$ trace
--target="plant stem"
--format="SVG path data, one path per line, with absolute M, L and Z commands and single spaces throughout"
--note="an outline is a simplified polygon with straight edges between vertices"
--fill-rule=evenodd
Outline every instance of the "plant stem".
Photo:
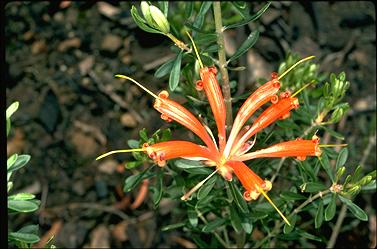
M 345 217 L 347 209 L 347 205 L 345 204 L 343 204 L 334 228 L 329 241 L 326 247 L 327 248 L 333 248 L 336 242 L 337 237 L 340 231 L 341 226 Z
M 233 120 L 232 112 L 232 108 L 230 88 L 228 72 L 226 66 L 227 65 L 224 44 L 224 40 L 222 20 L 221 5 L 221 1 L 214 1 L 213 4 L 214 17 L 215 21 L 215 25 L 217 36 L 217 43 L 219 47 L 218 51 L 219 63 L 220 70 L 222 78 L 222 92 L 223 92 L 227 115 L 226 116 L 226 125 L 228 130 L 231 128 Z
M 212 232 L 217 239 L 222 245 L 225 248 L 230 248 L 230 247 L 220 236 L 216 231 L 212 231 Z M 208 224 L 208 223 L 204 216 L 203 215 L 200 211 L 196 209 L 197 210 L 195 210 L 198 216 L 204 223 L 204 224 Z

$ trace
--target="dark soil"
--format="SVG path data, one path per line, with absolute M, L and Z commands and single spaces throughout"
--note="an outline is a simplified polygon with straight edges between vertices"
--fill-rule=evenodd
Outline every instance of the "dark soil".
M 40 224 L 40 235 L 45 238 L 48 231 L 55 235 L 54 244 L 58 247 L 188 247 L 184 232 L 160 232 L 159 227 L 177 222 L 170 212 L 178 203 L 163 199 L 158 210 L 154 210 L 148 201 L 135 210 L 130 207 L 138 191 L 124 194 L 122 190 L 124 179 L 133 173 L 124 170 L 123 164 L 131 156 L 120 154 L 104 161 L 94 161 L 95 157 L 105 151 L 128 147 L 127 140 L 138 139 L 140 128 L 146 128 L 150 133 L 166 125 L 152 107 L 152 98 L 130 83 L 122 83 L 112 76 L 117 73 L 131 75 L 142 82 L 155 92 L 167 88 L 167 81 L 161 81 L 153 77 L 156 68 L 171 57 L 170 41 L 160 36 L 148 34 L 138 29 L 130 16 L 130 5 L 126 2 L 112 4 L 97 3 L 65 2 L 12 2 L 5 5 L 6 66 L 5 70 L 6 98 L 7 106 L 14 101 L 20 101 L 20 107 L 13 117 L 12 135 L 7 144 L 7 154 L 23 153 L 32 155 L 30 163 L 16 174 L 14 190 L 34 193 L 41 201 L 41 208 L 37 213 L 14 216 L 9 222 L 9 226 L 14 230 L 26 224 Z M 274 2 L 259 22 L 261 33 L 259 40 L 244 59 L 245 63 L 253 61 L 243 79 L 246 90 L 256 78 L 268 76 L 284 59 L 286 52 L 292 50 L 303 56 L 316 55 L 322 70 L 337 73 L 345 71 L 351 86 L 346 98 L 352 108 L 338 131 L 346 135 L 350 150 L 349 165 L 353 167 L 362 159 L 364 150 L 372 133 L 369 122 L 375 122 L 376 100 L 376 58 L 375 7 L 372 2 Z M 349 229 L 342 230 L 337 241 L 336 247 L 369 247 L 375 245 L 376 207 L 369 195 L 360 195 L 356 201 L 370 216 L 369 222 L 358 222 Z M 365 169 L 369 171 L 376 166 L 375 145 L 370 156 L 366 158 Z M 230 31 L 226 38 L 239 45 L 237 38 L 248 35 Z M 353 221 L 350 216 L 344 222 Z

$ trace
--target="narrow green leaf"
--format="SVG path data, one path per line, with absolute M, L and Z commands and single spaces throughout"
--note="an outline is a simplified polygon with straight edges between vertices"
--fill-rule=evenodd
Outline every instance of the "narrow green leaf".
M 143 178 L 144 176 L 153 166 L 149 167 L 142 172 L 138 174 L 134 175 L 132 175 L 126 178 L 124 185 L 123 191 L 125 192 L 129 192 L 137 185 L 138 185 Z
M 348 156 L 348 150 L 346 147 L 342 149 L 339 152 L 338 157 L 336 161 L 336 170 L 337 170 L 345 164 L 347 160 Z
M 6 119 L 6 136 L 8 137 L 11 127 L 11 123 L 10 119 Z
M 337 194 L 333 193 L 332 196 L 330 203 L 328 205 L 325 210 L 325 219 L 326 221 L 330 221 L 335 216 L 336 208 L 336 204 Z
M 259 31 L 257 30 L 255 31 L 253 31 L 242 44 L 238 49 L 230 58 L 228 61 L 229 62 L 230 62 L 236 59 L 249 50 L 256 42 L 259 36 Z
M 248 16 L 248 10 L 246 8 L 246 2 L 240 1 L 235 1 L 233 2 L 234 1 L 230 2 L 235 8 L 240 15 L 245 19 L 246 16 Z
M 218 219 L 212 221 L 207 224 L 202 228 L 202 232 L 211 232 L 215 230 L 217 228 L 218 228 L 226 222 L 226 220 L 222 218 L 218 218 Z
M 267 10 L 271 3 L 272 2 L 269 2 L 261 8 L 258 12 L 244 20 L 238 23 L 233 24 L 229 25 L 223 27 L 224 30 L 237 27 L 242 26 L 249 23 L 250 22 L 256 20 Z
M 9 239 L 12 240 L 18 241 L 26 243 L 31 244 L 38 242 L 40 239 L 37 235 L 29 233 L 24 233 L 14 232 L 10 232 L 8 236 Z
M 156 187 L 152 188 L 152 199 L 155 207 L 159 207 L 158 206 L 161 200 L 163 192 L 163 174 L 161 170 L 160 170 L 157 175 Z
M 328 156 L 324 153 L 323 152 L 320 158 L 319 156 L 319 160 L 322 166 L 326 172 L 328 176 L 329 176 L 331 181 L 334 183 L 335 181 L 334 174 L 329 161 Z
M 170 72 L 171 72 L 173 65 L 175 61 L 175 59 L 172 59 L 168 61 L 160 66 L 156 71 L 154 75 L 157 78 L 161 78 L 168 74 Z
M 302 192 L 308 192 L 310 193 L 322 191 L 326 189 L 326 187 L 323 183 L 317 182 L 308 182 L 301 185 Z
M 310 240 L 313 240 L 321 242 L 323 241 L 320 237 L 316 236 L 302 230 L 300 230 L 299 233 L 300 237 L 303 237 Z
M 19 106 L 19 102 L 17 101 L 15 102 L 13 102 L 6 110 L 6 119 L 9 119 L 17 110 Z
M 36 210 L 37 210 L 39 205 L 35 202 L 28 200 L 8 200 L 8 209 L 10 209 L 19 212 L 32 212 Z
M 353 215 L 357 218 L 361 220 L 366 221 L 368 220 L 368 216 L 365 212 L 364 210 L 363 210 L 358 206 L 350 200 L 344 197 L 339 195 L 340 200 L 347 205 Z
M 319 202 L 319 206 L 316 213 L 315 220 L 315 226 L 316 230 L 317 228 L 321 227 L 323 220 L 323 206 L 324 208 L 323 202 L 321 199 Z
M 205 198 L 210 192 L 213 188 L 216 182 L 218 176 L 214 175 L 200 188 L 197 194 L 197 199 L 200 200 Z
M 16 158 L 16 162 L 14 162 L 12 166 L 9 167 L 7 171 L 10 172 L 12 172 L 19 169 L 23 167 L 27 164 L 31 157 L 30 155 L 18 155 L 17 160 Z
M 253 230 L 253 223 L 249 216 L 248 215 L 248 214 L 237 213 L 240 215 L 242 228 L 243 228 L 246 234 L 251 234 Z
M 243 213 L 249 213 L 248 207 L 245 200 L 244 201 L 243 196 L 237 187 L 236 187 L 234 182 L 232 180 L 231 182 L 227 181 L 228 187 L 229 187 L 231 191 L 230 192 L 233 196 L 233 198 L 235 201 L 237 205 Z
M 306 197 L 300 194 L 292 192 L 284 192 L 279 195 L 284 199 L 288 201 L 302 200 L 306 199 Z
M 198 224 L 198 216 L 195 210 L 191 208 L 189 208 L 187 212 L 188 216 L 188 219 L 190 223 L 193 227 L 196 227 Z
M 38 231 L 39 227 L 38 225 L 28 225 L 23 227 L 16 232 L 20 233 L 25 233 L 38 235 Z
M 186 225 L 186 223 L 182 222 L 180 223 L 178 223 L 165 226 L 161 228 L 161 231 L 166 231 L 182 227 Z
M 18 154 L 14 154 L 8 158 L 7 161 L 7 169 L 9 172 L 9 168 L 12 167 L 17 160 Z
M 195 38 L 195 43 L 198 45 L 196 46 L 205 45 L 209 45 L 217 41 L 217 34 L 213 33 L 211 34 L 197 34 Z
M 35 195 L 28 193 L 19 193 L 14 195 L 8 196 L 8 200 L 30 200 L 35 198 Z
M 175 164 L 178 168 L 182 169 L 187 172 L 193 174 L 201 174 L 208 175 L 213 171 L 207 167 L 204 167 L 202 163 L 198 161 L 194 161 L 185 159 L 180 159 L 175 161 Z
M 290 226 L 287 224 L 284 225 L 284 229 L 283 230 L 284 234 L 287 234 L 292 232 L 295 226 L 297 219 L 297 214 L 294 214 L 288 218 L 289 222 L 290 222 L 291 226 Z
M 210 1 L 206 2 L 202 2 L 202 4 L 198 13 L 193 24 L 193 26 L 199 29 L 202 27 L 204 20 L 206 14 L 210 8 L 212 4 L 212 2 Z
M 139 15 L 138 11 L 135 6 L 132 6 L 131 10 L 131 14 L 135 22 L 138 26 L 138 27 L 147 32 L 154 33 L 163 34 L 162 32 L 150 27 L 149 26 L 145 24 L 145 22 L 141 16 Z
M 232 205 L 229 206 L 230 210 L 230 220 L 233 227 L 236 232 L 239 233 L 241 232 L 242 228 L 241 220 L 236 209 L 236 208 L 232 207 L 234 206 Z
M 180 51 L 176 58 L 171 71 L 169 79 L 169 86 L 170 90 L 174 91 L 178 85 L 179 83 L 180 75 L 181 63 L 183 51 Z
M 319 126 L 326 131 L 332 136 L 341 140 L 344 140 L 345 139 L 343 135 L 335 131 L 334 130 L 324 126 Z

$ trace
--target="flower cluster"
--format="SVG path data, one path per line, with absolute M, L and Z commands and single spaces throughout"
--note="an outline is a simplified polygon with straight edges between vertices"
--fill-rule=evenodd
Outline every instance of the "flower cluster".
M 296 96 L 299 91 L 292 95 L 289 91 L 278 93 L 281 85 L 279 81 L 290 69 L 280 76 L 275 72 L 271 74 L 271 80 L 261 86 L 249 96 L 239 109 L 228 137 L 226 133 L 226 109 L 222 92 L 216 76 L 217 72 L 216 67 L 204 67 L 201 62 L 200 79 L 196 84 L 196 90 L 204 90 L 211 108 L 217 128 L 217 140 L 214 136 L 210 128 L 198 120 L 192 113 L 179 103 L 169 98 L 169 93 L 165 90 L 156 95 L 132 78 L 122 75 L 116 75 L 116 77 L 127 79 L 132 81 L 155 98 L 154 108 L 161 113 L 161 118 L 169 122 L 176 121 L 190 130 L 200 138 L 205 145 L 198 144 L 188 141 L 174 140 L 152 144 L 145 143 L 142 148 L 137 149 L 112 151 L 100 156 L 97 160 L 111 154 L 120 152 L 143 151 L 157 164 L 163 167 L 168 159 L 183 158 L 191 160 L 202 161 L 206 166 L 215 167 L 217 172 L 227 181 L 231 181 L 234 173 L 245 189 L 243 196 L 246 201 L 256 200 L 262 193 L 266 198 L 289 225 L 285 217 L 266 194 L 272 187 L 272 183 L 268 180 L 264 180 L 245 164 L 244 161 L 259 158 L 274 157 L 295 157 L 299 160 L 304 160 L 308 156 L 320 156 L 321 152 L 318 138 L 315 134 L 311 140 L 297 139 L 276 144 L 264 149 L 249 152 L 255 143 L 257 133 L 278 120 L 289 118 L 291 110 L 299 108 L 299 102 Z M 254 121 L 251 125 L 245 123 L 257 110 L 271 101 L 271 104 Z M 204 183 L 205 179 L 181 198 L 185 200 Z M 295 64 L 292 68 L 301 62 L 314 57 L 308 57 Z

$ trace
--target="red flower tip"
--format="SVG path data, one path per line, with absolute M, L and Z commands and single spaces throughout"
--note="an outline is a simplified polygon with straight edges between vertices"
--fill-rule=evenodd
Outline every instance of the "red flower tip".
M 272 72 L 271 75 L 271 79 L 273 80 L 278 79 L 279 76 L 277 72 Z
M 272 104 L 276 104 L 279 100 L 279 99 L 277 95 L 273 95 L 271 98 L 271 102 Z
M 165 90 L 164 90 L 162 91 L 158 94 L 159 99 L 160 98 L 163 99 L 167 99 L 169 97 L 169 93 Z

